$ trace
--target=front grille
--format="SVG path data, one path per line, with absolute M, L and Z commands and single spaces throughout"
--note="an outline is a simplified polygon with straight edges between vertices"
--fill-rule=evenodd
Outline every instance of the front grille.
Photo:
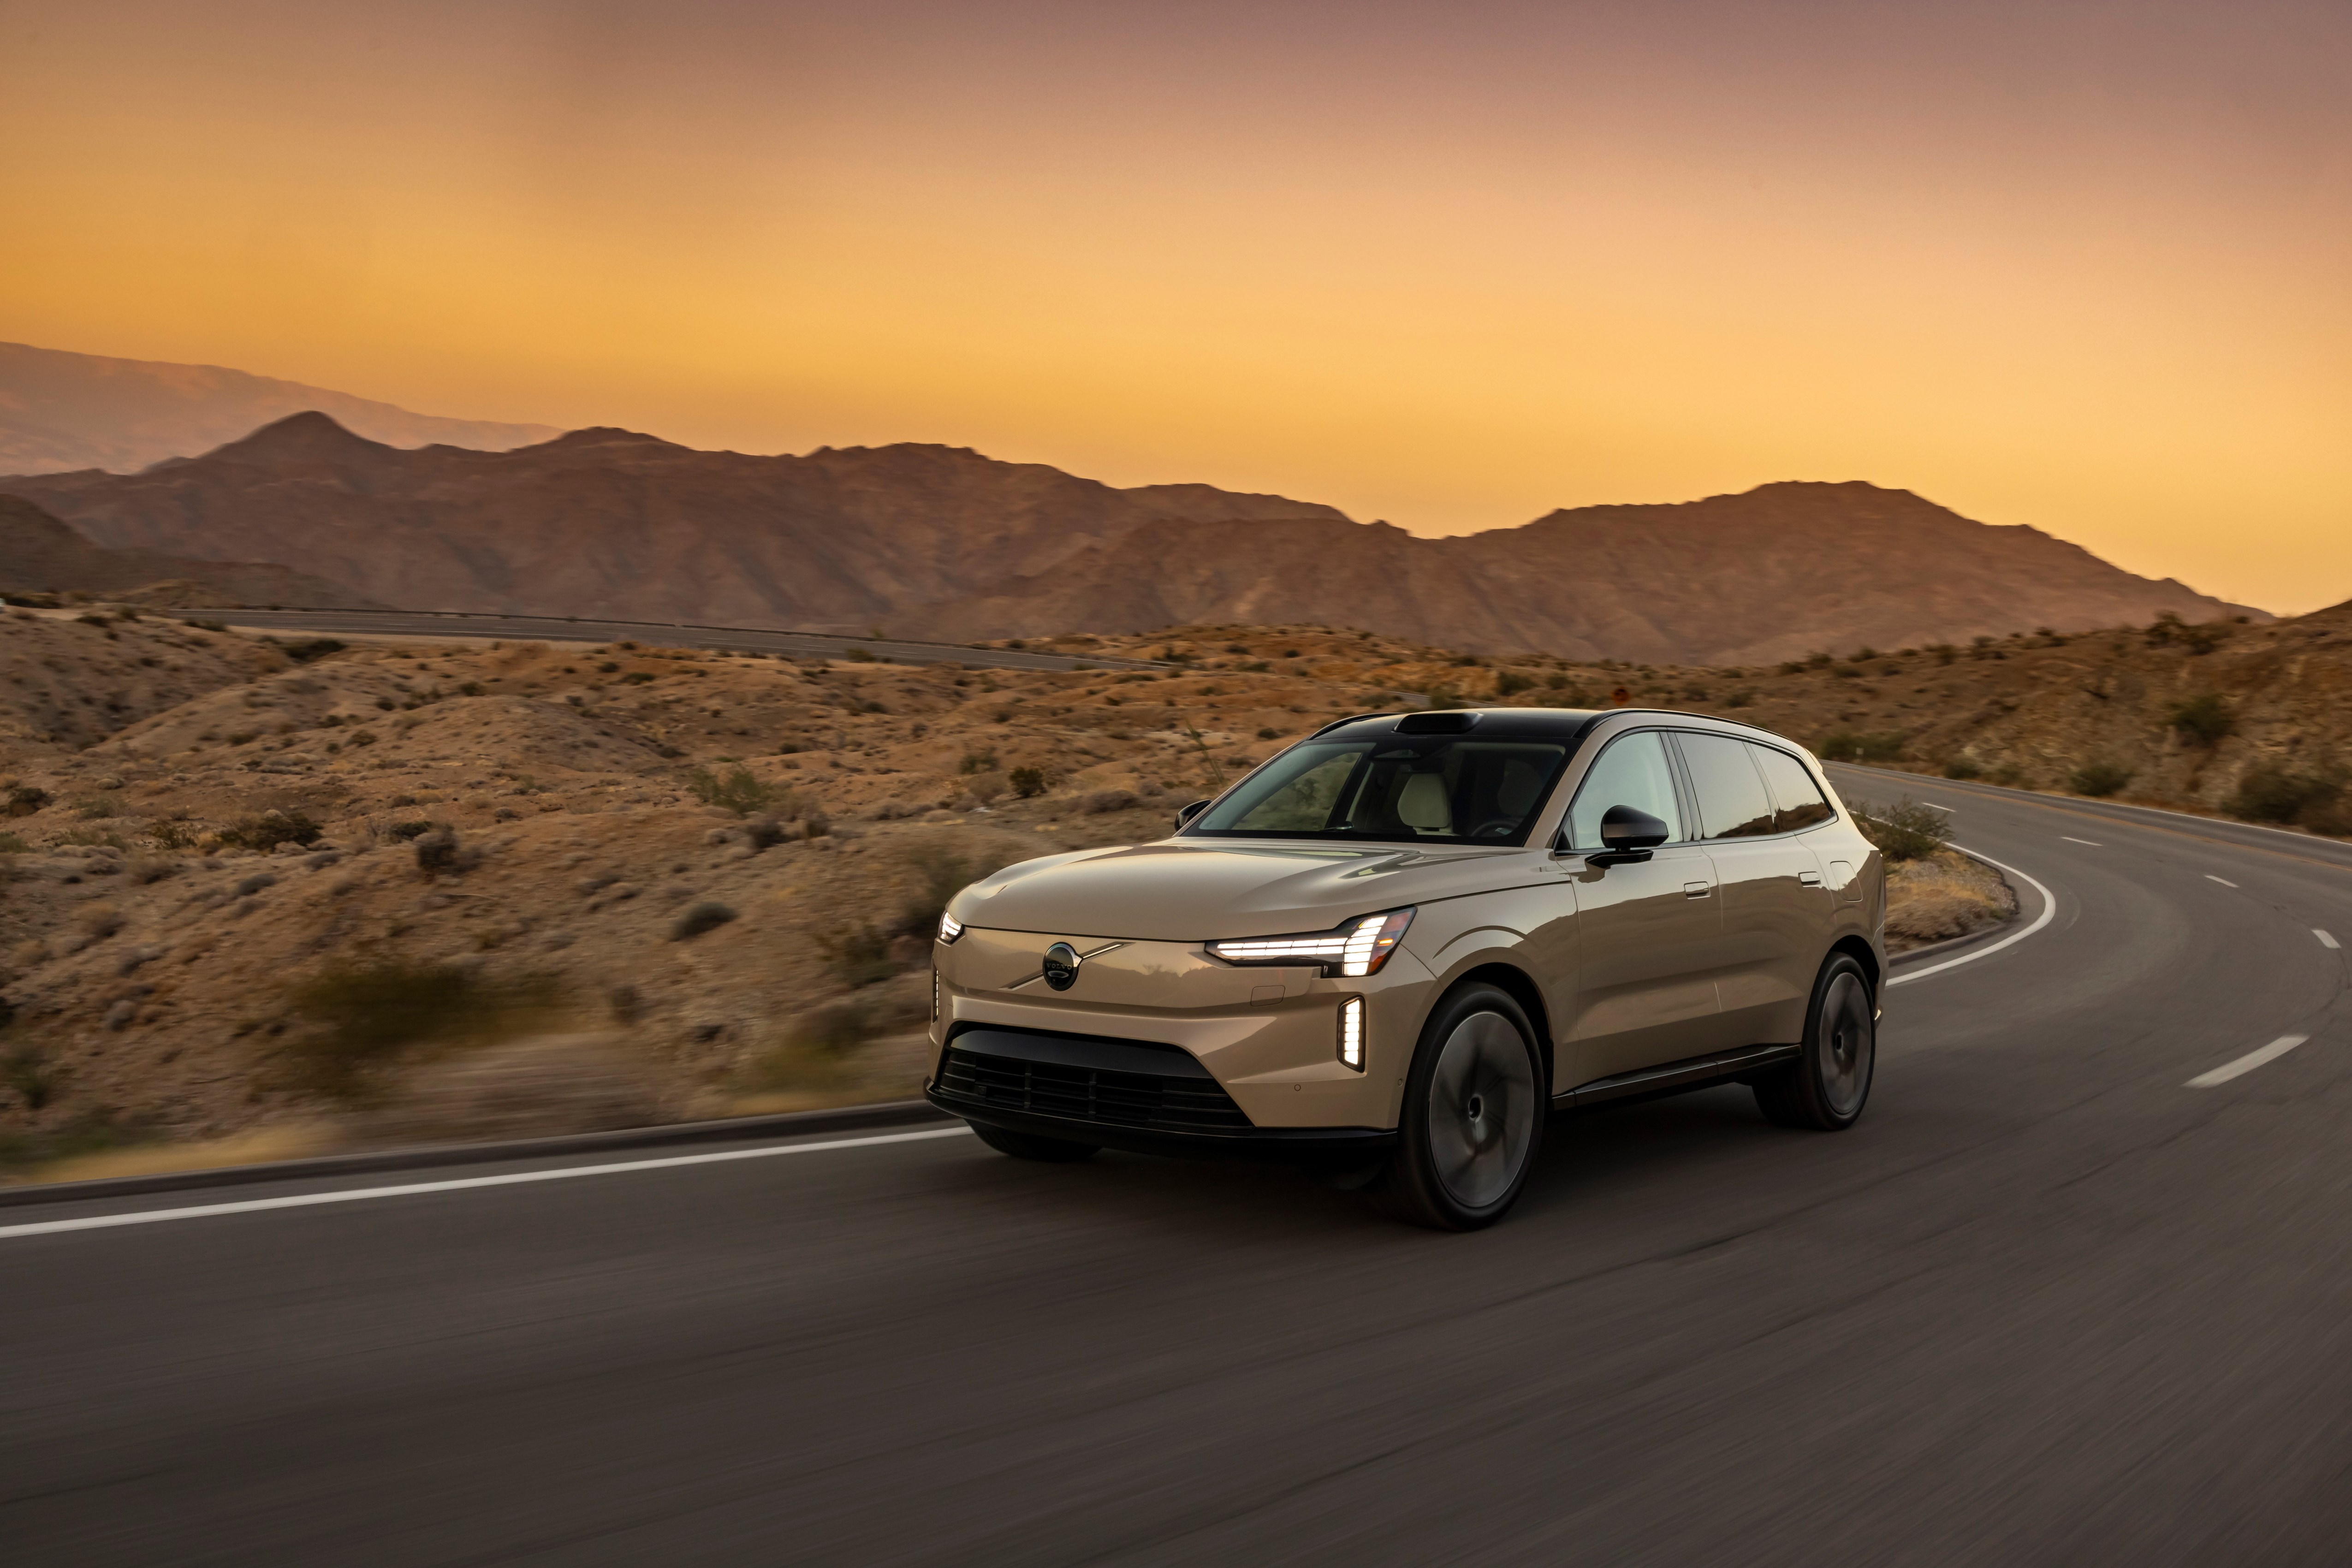
M 1045 1062 L 959 1049 L 951 1045 L 946 1051 L 939 1080 L 939 1092 L 948 1097 L 1003 1109 L 1156 1131 L 1215 1134 L 1250 1131 L 1253 1123 L 1214 1079 Z

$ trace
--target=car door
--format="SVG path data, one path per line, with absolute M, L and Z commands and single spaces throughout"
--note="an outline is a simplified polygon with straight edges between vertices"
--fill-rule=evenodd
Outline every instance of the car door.
M 1588 853 L 1600 851 L 1599 821 L 1611 805 L 1631 805 L 1668 824 L 1669 837 L 1647 860 L 1576 869 L 1578 963 L 1570 1044 L 1572 1065 L 1558 1078 L 1563 1088 L 1707 1052 L 1718 1029 L 1718 1005 L 1712 975 L 1705 971 L 1719 935 L 1715 871 L 1706 852 L 1691 840 L 1663 732 L 1644 730 L 1611 740 L 1581 781 L 1560 832 L 1563 848 Z
M 1765 749 L 1723 734 L 1679 731 L 1675 736 L 1699 819 L 1697 835 L 1716 869 L 1720 888 L 1721 928 L 1714 973 L 1722 1008 L 1722 1048 L 1799 1040 L 1813 980 L 1827 945 L 1830 900 L 1818 858 L 1801 838 L 1783 827 L 1781 813 L 1761 765 Z M 1790 821 L 1803 816 L 1801 802 L 1792 802 Z

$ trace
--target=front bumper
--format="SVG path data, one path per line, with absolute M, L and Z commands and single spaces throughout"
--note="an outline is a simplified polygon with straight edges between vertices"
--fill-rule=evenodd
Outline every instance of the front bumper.
M 1257 1127 L 1200 1062 L 1182 1049 L 1148 1042 L 997 1026 L 964 1026 L 949 1036 L 926 1094 L 934 1106 L 977 1124 L 1104 1147 L 1165 1155 L 1276 1159 L 1318 1164 L 1361 1165 L 1384 1157 L 1396 1142 L 1394 1131 L 1365 1127 Z

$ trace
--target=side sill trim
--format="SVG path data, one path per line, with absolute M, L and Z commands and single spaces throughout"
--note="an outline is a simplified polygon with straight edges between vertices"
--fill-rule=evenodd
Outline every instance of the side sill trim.
M 1746 1072 L 1795 1059 L 1801 1048 L 1793 1045 L 1770 1045 L 1744 1047 L 1596 1079 L 1552 1097 L 1555 1108 L 1579 1108 L 1696 1088 Z

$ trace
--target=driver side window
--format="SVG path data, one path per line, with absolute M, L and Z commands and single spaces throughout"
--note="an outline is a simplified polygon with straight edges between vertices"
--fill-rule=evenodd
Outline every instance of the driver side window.
M 1625 735 L 1610 743 L 1583 780 L 1570 811 L 1565 831 L 1569 848 L 1597 851 L 1603 847 L 1600 833 L 1601 817 L 1612 805 L 1629 805 L 1667 824 L 1667 843 L 1686 839 L 1663 737 L 1654 731 Z

